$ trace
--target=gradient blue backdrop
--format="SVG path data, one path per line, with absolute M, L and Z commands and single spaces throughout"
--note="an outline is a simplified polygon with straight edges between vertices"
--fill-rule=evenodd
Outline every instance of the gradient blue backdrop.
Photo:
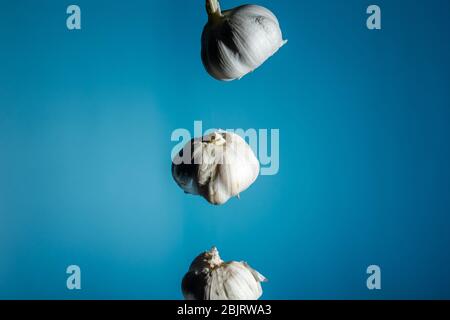
M 381 298 L 450 298 L 450 183 L 449 152 L 450 88 L 449 1 L 375 1 L 382 9 L 382 31 L 369 31 L 365 26 L 367 6 L 373 1 L 283 1 L 257 0 L 277 14 L 289 43 L 257 71 L 239 81 L 223 83 L 211 79 L 204 70 L 200 58 L 200 35 L 206 19 L 203 1 L 158 1 L 144 0 L 110 1 L 74 0 L 82 9 L 82 31 L 68 31 L 65 24 L 68 1 L 16 1 L 0 2 L 0 298 L 106 298 L 181 299 L 180 282 L 192 259 L 200 252 L 217 244 L 224 259 L 245 260 L 271 280 L 264 287 L 264 299 Z M 277 176 L 261 176 L 251 188 L 222 207 L 213 207 L 200 198 L 186 195 L 173 183 L 170 172 L 171 132 L 178 127 L 193 130 L 193 120 L 202 120 L 205 128 L 280 128 L 280 170 Z M 65 267 L 74 263 L 82 268 L 82 291 L 67 291 Z M 373 263 L 382 267 L 382 291 L 369 291 L 366 287 L 366 267 Z M 243 4 L 240 0 L 222 0 L 222 8 Z

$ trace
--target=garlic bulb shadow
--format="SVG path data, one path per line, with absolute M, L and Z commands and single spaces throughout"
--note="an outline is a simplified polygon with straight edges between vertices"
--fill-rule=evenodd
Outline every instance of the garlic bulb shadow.
M 256 69 L 281 48 L 287 41 L 283 40 L 279 23 L 275 15 L 269 10 L 261 6 L 255 5 L 244 5 L 225 11 L 221 11 L 218 0 L 206 0 L 206 7 L 208 15 L 208 21 L 203 30 L 201 41 L 201 56 L 204 67 L 211 76 L 218 80 L 229 81 L 242 78 L 243 76 Z
M 238 196 L 241 192 L 245 190 L 255 181 L 259 174 L 260 167 L 259 162 L 249 145 L 238 135 L 230 132 L 220 131 L 216 131 L 200 138 L 195 138 L 188 142 L 172 161 L 172 175 L 179 187 L 183 189 L 185 193 L 202 196 L 210 203 L 216 205 L 221 205 L 228 201 L 231 197 Z
M 256 300 L 260 298 L 262 294 L 261 282 L 268 281 L 265 277 L 255 270 L 250 267 L 246 262 L 239 262 L 235 261 L 225 262 L 220 258 L 217 248 L 215 246 L 209 251 L 202 253 L 195 258 L 191 264 L 189 270 L 183 278 L 182 283 L 182 291 L 183 295 L 186 300 Z

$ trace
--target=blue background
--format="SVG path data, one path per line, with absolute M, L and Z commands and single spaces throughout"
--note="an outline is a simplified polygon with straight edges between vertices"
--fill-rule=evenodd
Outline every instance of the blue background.
M 82 11 L 82 31 L 69 31 L 66 27 L 68 1 L 0 1 L 0 298 L 38 298 L 87 299 L 96 298 L 181 299 L 180 282 L 194 256 L 216 244 L 225 260 L 245 260 L 270 279 L 264 286 L 264 299 L 311 299 L 450 298 L 450 167 L 449 123 L 450 117 L 450 48 L 449 33 L 450 3 L 446 1 L 375 1 L 382 9 L 382 31 L 369 31 L 365 26 L 369 1 L 256 1 L 272 10 L 278 17 L 288 44 L 254 73 L 231 83 L 216 82 L 205 73 L 200 58 L 200 36 L 206 17 L 203 1 L 108 1 L 76 0 Z M 173 181 L 170 173 L 171 132 L 178 127 L 193 130 L 193 120 L 202 120 L 204 128 L 280 128 L 280 172 L 274 176 L 260 176 L 251 188 L 221 207 L 213 207 L 200 198 L 183 194 Z M 66 266 L 77 263 L 82 269 L 82 291 L 66 290 Z M 366 287 L 366 267 L 374 263 L 382 268 L 382 290 L 369 291 Z M 223 9 L 239 5 L 242 1 L 222 0 Z

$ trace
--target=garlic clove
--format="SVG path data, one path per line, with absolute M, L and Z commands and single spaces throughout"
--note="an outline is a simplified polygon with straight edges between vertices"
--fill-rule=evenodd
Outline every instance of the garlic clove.
M 218 0 L 207 0 L 207 10 L 209 18 L 208 22 L 205 26 L 202 35 L 202 52 L 201 50 L 202 61 L 208 73 L 218 80 L 229 81 L 241 78 L 261 65 L 271 56 L 277 52 L 287 41 L 283 40 L 279 23 L 275 15 L 269 10 L 263 7 L 256 5 L 243 5 L 230 10 L 221 11 Z
M 189 143 L 187 143 L 173 161 L 172 168 L 172 174 L 174 179 L 181 188 L 187 193 L 203 196 L 209 203 L 217 205 L 224 204 L 232 197 L 237 196 L 254 182 L 259 174 L 260 167 L 259 162 L 249 145 L 238 135 L 233 133 L 221 131 L 216 131 L 201 138 L 192 139 Z M 187 159 L 189 163 L 182 162 Z
M 184 277 L 182 281 L 182 291 L 186 300 L 255 300 L 261 297 L 262 291 L 261 282 L 266 281 L 266 278 L 252 268 L 245 262 L 239 262 L 233 261 L 224 263 L 221 259 L 217 250 L 214 246 L 210 251 L 205 252 L 196 257 L 192 263 L 188 272 Z
M 262 294 L 262 288 L 260 283 L 261 281 L 259 277 L 255 277 L 254 270 L 245 263 L 232 261 L 227 263 L 223 267 L 212 272 L 211 287 L 211 294 L 210 299 L 213 300 L 219 299 L 232 300 L 254 300 L 259 298 Z

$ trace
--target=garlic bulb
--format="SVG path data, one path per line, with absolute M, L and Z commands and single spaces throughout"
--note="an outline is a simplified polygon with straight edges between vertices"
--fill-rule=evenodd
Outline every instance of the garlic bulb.
M 173 160 L 172 167 L 172 174 L 174 179 L 181 188 L 187 193 L 203 196 L 208 202 L 217 205 L 227 202 L 232 197 L 237 196 L 254 182 L 258 176 L 260 167 L 257 159 L 249 145 L 238 135 L 230 132 L 220 131 L 216 131 L 201 138 L 196 138 L 187 143 Z
M 252 268 L 245 262 L 235 262 L 237 261 L 224 262 L 220 257 L 217 248 L 213 247 L 210 251 L 205 252 L 196 257 L 182 281 L 182 291 L 186 300 L 257 300 L 262 294 L 262 290 L 260 282 L 267 281 L 265 277 Z
M 243 5 L 230 10 L 221 11 L 218 0 L 206 0 L 206 7 L 208 15 L 208 21 L 204 28 L 202 36 L 202 47 L 201 54 L 203 63 L 208 73 L 213 77 L 219 80 L 229 81 L 241 78 L 261 65 L 281 47 L 287 42 L 282 39 L 282 33 L 276 16 L 270 11 L 263 7 L 255 5 Z

